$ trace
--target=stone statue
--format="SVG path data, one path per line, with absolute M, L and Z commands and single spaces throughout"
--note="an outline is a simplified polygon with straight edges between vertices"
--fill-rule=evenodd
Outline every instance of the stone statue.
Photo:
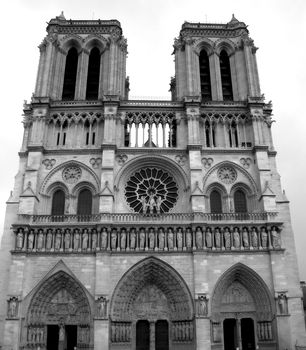
M 208 313 L 207 307 L 207 303 L 208 301 L 206 296 L 204 295 L 200 295 L 198 298 L 198 315 L 201 316 L 207 316 L 207 311 Z
M 255 227 L 253 227 L 251 233 L 251 238 L 252 246 L 257 249 L 258 247 L 258 237 L 257 232 Z
M 207 228 L 205 236 L 206 243 L 206 247 L 208 248 L 212 248 L 212 233 L 210 228 Z
M 145 245 L 145 233 L 144 229 L 140 229 L 140 232 L 139 237 L 140 241 L 139 245 L 140 249 L 144 249 Z
M 215 231 L 215 235 L 214 233 L 215 239 L 215 247 L 219 249 L 221 248 L 221 233 L 219 228 L 216 228 Z
M 178 250 L 182 250 L 183 246 L 183 235 L 182 228 L 178 228 L 177 233 L 177 246 Z
M 156 206 L 157 214 L 160 214 L 161 204 L 162 204 L 162 200 L 161 196 L 157 196 L 156 202 Z
M 112 342 L 115 342 L 116 340 L 116 327 L 115 323 L 112 323 L 111 328 L 111 338 Z
M 126 236 L 127 234 L 125 229 L 124 228 L 121 230 L 120 245 L 121 249 L 126 249 Z
M 107 228 L 103 228 L 101 234 L 101 249 L 104 250 L 107 248 L 107 234 L 108 236 L 106 229 Z
M 174 248 L 174 242 L 173 244 L 174 237 L 173 232 L 171 228 L 169 228 L 168 231 L 168 246 L 169 250 Z
M 107 302 L 105 297 L 100 297 L 98 300 L 97 310 L 98 312 L 98 317 L 105 318 L 107 313 L 107 309 L 105 308 L 107 308 L 106 304 Z
M 28 236 L 28 248 L 29 250 L 33 250 L 34 248 L 34 235 L 33 230 L 30 230 L 30 232 Z
M 39 229 L 38 233 L 37 244 L 37 248 L 38 250 L 42 250 L 43 249 L 44 237 L 42 229 Z
M 224 241 L 225 247 L 226 249 L 230 249 L 231 247 L 231 235 L 228 228 L 225 228 L 224 235 Z
M 155 203 L 154 195 L 152 194 L 150 194 L 149 201 L 149 206 L 150 214 L 153 214 L 153 211 L 156 206 L 156 201 Z
M 74 235 L 73 246 L 74 250 L 78 250 L 80 247 L 80 236 L 79 231 L 77 228 L 74 233 Z
M 13 318 L 17 317 L 17 307 L 18 305 L 17 298 L 14 297 L 9 300 L 8 311 L 8 316 L 9 318 Z
M 83 233 L 82 240 L 82 249 L 85 250 L 88 248 L 88 230 L 86 229 L 85 228 Z
M 63 324 L 62 323 L 59 327 L 59 341 L 64 341 L 65 339 L 65 328 Z
M 117 233 L 115 229 L 113 229 L 111 233 L 111 246 L 112 250 L 115 250 L 117 247 Z
M 65 250 L 68 250 L 70 248 L 71 236 L 69 229 L 67 229 L 65 233 L 64 242 L 64 246 Z
M 141 196 L 141 201 L 143 214 L 146 214 L 147 208 L 148 205 L 146 201 L 146 197 L 145 196 Z
M 158 237 L 159 249 L 162 250 L 164 249 L 165 245 L 165 234 L 162 228 L 159 228 L 158 233 Z
M 234 228 L 233 237 L 233 244 L 236 249 L 239 248 L 240 248 L 240 233 L 238 232 L 238 228 Z
M 190 228 L 187 228 L 186 233 L 186 245 L 187 249 L 191 249 L 192 247 L 192 233 Z
M 261 231 L 261 238 L 262 248 L 266 249 L 267 248 L 268 240 L 268 235 L 265 228 L 263 227 Z
M 96 251 L 97 247 L 97 234 L 96 229 L 93 229 L 92 232 L 92 236 L 91 247 L 93 251 Z
M 130 249 L 135 249 L 136 247 L 136 233 L 134 228 L 132 228 L 130 232 Z
M 202 232 L 199 226 L 196 230 L 196 245 L 197 249 L 202 249 L 203 247 Z
M 272 242 L 273 248 L 275 248 L 276 249 L 281 247 L 280 240 L 280 236 L 278 232 L 277 233 L 276 228 L 277 227 L 273 226 L 271 232 Z
M 287 314 L 287 298 L 285 294 L 283 293 L 282 293 L 278 295 L 278 301 L 279 313 L 283 315 L 283 314 Z
M 56 230 L 55 243 L 55 250 L 60 250 L 61 246 L 61 234 L 59 229 Z
M 19 228 L 17 233 L 16 242 L 16 249 L 18 250 L 22 250 L 24 242 L 24 234 L 22 229 L 20 228 Z
M 213 323 L 213 333 L 212 331 L 213 335 L 213 342 L 218 343 L 221 341 L 220 323 Z
M 248 232 L 246 228 L 243 228 L 242 236 L 243 244 L 244 248 L 249 248 L 249 237 Z
M 151 228 L 149 230 L 149 249 L 152 249 L 150 250 L 154 249 L 155 243 L 155 235 L 154 230 L 155 229 Z
M 48 229 L 47 232 L 46 248 L 48 250 L 50 250 L 52 247 L 52 238 L 53 238 L 51 229 Z

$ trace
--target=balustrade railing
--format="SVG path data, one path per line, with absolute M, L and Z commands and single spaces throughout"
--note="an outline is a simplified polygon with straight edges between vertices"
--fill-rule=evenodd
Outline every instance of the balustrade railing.
M 146 215 L 139 213 L 102 213 L 87 215 L 32 215 L 20 214 L 18 222 L 21 223 L 26 223 L 34 225 L 47 224 L 63 224 L 102 223 L 149 223 L 153 222 L 168 223 L 173 223 L 188 222 L 192 223 L 203 222 L 239 222 L 243 221 L 252 222 L 266 221 L 271 222 L 275 221 L 277 217 L 277 212 L 265 212 L 243 213 L 209 213 L 195 212 L 193 213 L 169 213 Z

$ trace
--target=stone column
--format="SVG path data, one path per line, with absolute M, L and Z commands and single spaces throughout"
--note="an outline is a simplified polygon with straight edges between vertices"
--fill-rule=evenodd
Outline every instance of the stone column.
M 79 55 L 77 71 L 76 84 L 75 95 L 75 99 L 78 100 L 85 100 L 86 95 L 87 75 L 88 71 L 89 51 L 84 49 L 83 49 Z
M 155 323 L 156 322 L 152 321 L 150 323 L 150 350 L 155 350 Z
M 219 57 L 216 52 L 213 52 L 209 57 L 210 74 L 211 78 L 211 86 L 212 100 L 220 101 L 223 99 L 222 90 L 221 77 L 220 66 Z

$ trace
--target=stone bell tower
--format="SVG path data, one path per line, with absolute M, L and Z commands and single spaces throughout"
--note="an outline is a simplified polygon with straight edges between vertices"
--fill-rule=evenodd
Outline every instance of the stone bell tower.
M 272 103 L 266 102 L 260 90 L 256 60 L 256 49 L 245 24 L 234 17 L 226 24 L 184 23 L 174 44 L 175 76 L 171 80 L 172 100 L 129 100 L 126 73 L 127 46 L 118 20 L 67 20 L 62 13 L 48 23 L 46 36 L 40 46 L 40 58 L 35 91 L 30 102 L 24 105 L 24 134 L 14 189 L 8 201 L 0 258 L 0 345 L 2 349 L 83 350 L 218 350 L 293 349 L 295 345 L 306 346 L 304 321 L 293 233 L 291 226 L 288 200 L 282 191 L 276 164 L 271 132 L 272 120 Z

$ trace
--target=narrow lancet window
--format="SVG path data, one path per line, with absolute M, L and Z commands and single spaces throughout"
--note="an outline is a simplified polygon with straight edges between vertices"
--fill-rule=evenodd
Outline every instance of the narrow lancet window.
M 199 58 L 200 74 L 201 93 L 202 101 L 212 100 L 211 99 L 211 85 L 210 74 L 209 59 L 207 54 L 205 50 L 201 50 Z
M 101 57 L 98 48 L 93 48 L 90 53 L 89 58 L 88 69 L 87 82 L 86 95 L 86 99 L 92 99 L 90 100 L 98 99 L 99 86 L 100 64 L 100 59 Z
M 246 196 L 244 192 L 242 190 L 238 189 L 234 194 L 234 202 L 235 212 L 238 213 L 246 213 L 247 211 L 247 205 Z
M 65 100 L 73 100 L 75 95 L 76 80 L 77 72 L 78 58 L 78 54 L 76 48 L 71 48 L 68 53 L 66 59 L 65 71 L 64 76 L 64 82 L 63 86 L 62 99 Z
M 59 189 L 54 192 L 52 199 L 52 204 L 51 215 L 57 216 L 58 215 L 64 215 L 65 207 L 65 195 L 63 191 Z
M 222 50 L 220 54 L 220 62 L 221 82 L 222 86 L 223 100 L 226 101 L 233 100 L 232 82 L 231 78 L 231 74 L 229 57 L 225 50 Z
M 217 190 L 213 190 L 210 195 L 210 205 L 211 213 L 222 213 L 222 202 L 221 195 Z
M 92 195 L 91 191 L 87 189 L 82 189 L 84 190 L 81 190 L 78 196 L 78 202 L 77 211 L 77 215 L 90 215 L 92 212 Z

